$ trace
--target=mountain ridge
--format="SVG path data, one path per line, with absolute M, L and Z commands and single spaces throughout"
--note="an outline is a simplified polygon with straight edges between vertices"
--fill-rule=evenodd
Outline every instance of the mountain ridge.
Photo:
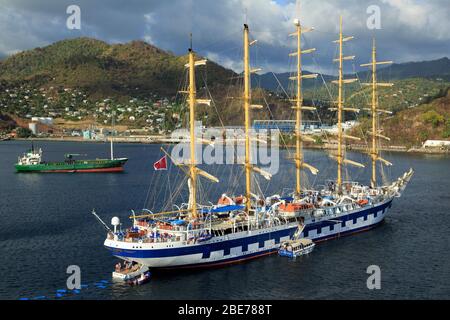
M 0 80 L 9 82 L 24 81 L 34 83 L 38 85 L 58 85 L 77 86 L 91 88 L 93 92 L 107 93 L 128 94 L 137 92 L 129 88 L 140 87 L 139 94 L 144 94 L 145 90 L 159 91 L 163 94 L 175 94 L 180 82 L 186 58 L 186 55 L 177 55 L 140 40 L 136 40 L 125 43 L 112 44 L 93 38 L 83 37 L 61 40 L 47 46 L 24 51 L 14 54 L 0 61 Z M 401 63 L 379 69 L 377 74 L 380 79 L 397 80 L 418 77 L 426 78 L 439 77 L 450 80 L 450 60 L 447 56 L 437 60 Z M 275 91 L 281 86 L 286 89 L 290 86 L 290 72 L 278 73 L 269 72 L 259 75 L 252 75 L 252 81 L 264 89 Z M 208 81 L 221 84 L 227 84 L 229 79 L 237 74 L 211 61 L 208 67 Z M 323 80 L 319 80 L 304 81 L 305 90 L 323 85 Z M 368 79 L 371 71 L 364 71 L 357 74 L 360 79 Z M 332 75 L 322 74 L 323 79 L 327 83 L 337 78 Z M 304 74 L 313 73 L 305 69 Z
M 450 60 L 447 56 L 439 59 L 415 62 L 395 63 L 390 66 L 384 67 L 377 70 L 377 78 L 388 80 L 402 80 L 410 78 L 441 78 L 445 80 L 450 80 Z M 283 88 L 288 88 L 291 82 L 288 78 L 292 76 L 292 72 L 275 73 L 270 72 L 260 75 L 252 77 L 260 86 L 260 87 L 268 90 L 275 91 L 279 88 L 281 84 Z M 324 80 L 327 83 L 338 78 L 336 76 L 325 74 L 321 74 L 322 79 L 316 81 L 312 80 L 303 82 L 305 90 L 311 89 L 322 85 Z M 354 74 L 346 74 L 345 77 L 352 78 L 356 76 L 363 80 L 370 79 L 371 75 L 371 70 L 366 71 L 361 71 Z M 305 74 L 315 73 L 309 70 L 303 70 Z
M 182 119 L 184 110 L 180 99 L 174 99 L 185 83 L 187 56 L 174 54 L 142 41 L 133 41 L 122 44 L 109 44 L 100 40 L 85 37 L 63 40 L 42 48 L 37 48 L 15 54 L 0 62 L 0 105 L 2 112 L 24 117 L 39 116 L 64 117 L 70 120 L 83 119 L 106 123 L 108 119 L 103 109 L 105 104 L 115 109 L 122 109 L 123 123 L 143 126 L 160 117 L 166 118 L 165 123 L 175 124 L 175 118 Z M 215 105 L 220 107 L 220 116 L 207 108 L 198 108 L 199 116 L 210 125 L 217 125 L 221 119 L 229 125 L 241 124 L 241 88 L 236 83 L 240 75 L 210 60 L 206 67 L 199 68 L 197 73 L 198 95 L 203 97 L 207 88 L 215 100 Z M 396 82 L 396 86 L 380 91 L 380 104 L 395 113 L 427 103 L 441 96 L 450 85 L 447 81 L 407 78 Z M 270 114 L 258 113 L 255 118 L 280 119 L 292 118 L 289 102 L 284 95 L 265 93 L 261 88 L 275 91 L 279 84 L 272 73 L 251 76 L 255 86 L 251 102 L 270 105 Z M 450 73 L 450 59 L 443 58 L 438 60 L 394 65 L 378 72 L 396 73 L 399 78 L 415 75 L 419 72 L 425 76 L 441 72 L 434 77 L 444 77 Z M 321 119 L 326 122 L 332 115 L 325 110 L 332 104 L 336 86 L 324 87 L 321 78 L 304 82 L 305 105 L 318 104 Z M 347 104 L 359 109 L 367 103 L 368 89 L 350 85 L 347 89 Z M 287 92 L 293 81 L 288 80 L 290 73 L 283 73 L 280 77 Z M 152 105 L 159 105 L 162 98 L 168 98 L 168 104 L 173 105 L 171 110 Z M 325 82 L 333 81 L 335 76 L 323 75 Z M 364 73 L 357 74 L 363 81 Z M 205 79 L 209 86 L 202 85 Z M 264 86 L 270 80 L 271 85 Z

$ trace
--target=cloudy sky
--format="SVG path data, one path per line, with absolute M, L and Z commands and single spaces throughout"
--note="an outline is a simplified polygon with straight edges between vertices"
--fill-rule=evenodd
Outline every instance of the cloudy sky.
M 294 40 L 287 35 L 294 31 L 293 19 L 299 16 L 304 26 L 313 26 L 317 31 L 306 34 L 304 39 L 305 47 L 316 47 L 317 52 L 304 60 L 309 70 L 330 73 L 333 69 L 332 60 L 336 53 L 336 45 L 331 42 L 337 38 L 339 16 L 343 14 L 345 35 L 354 35 L 356 39 L 347 45 L 346 53 L 357 56 L 355 66 L 369 61 L 372 37 L 376 37 L 380 53 L 380 59 L 392 59 L 398 62 L 429 60 L 450 56 L 450 0 L 300 0 L 300 6 L 293 0 L 88 0 L 0 0 L 0 56 L 4 57 L 19 51 L 47 45 L 59 40 L 83 36 L 94 37 L 111 43 L 128 42 L 132 40 L 144 40 L 163 49 L 179 54 L 185 53 L 189 43 L 189 32 L 193 33 L 194 49 L 201 54 L 237 71 L 241 70 L 242 42 L 242 26 L 245 21 L 250 25 L 251 36 L 259 41 L 252 53 L 253 63 L 267 71 L 290 71 L 293 61 L 287 55 L 294 47 Z M 81 8 L 81 30 L 70 30 L 66 27 L 67 7 L 74 4 Z M 372 30 L 367 27 L 368 9 L 372 4 L 380 7 L 381 29 Z M 349 71 L 355 67 L 349 62 Z

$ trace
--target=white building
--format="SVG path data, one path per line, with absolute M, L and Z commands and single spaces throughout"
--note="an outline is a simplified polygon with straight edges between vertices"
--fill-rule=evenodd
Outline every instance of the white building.
M 29 128 L 34 135 L 37 135 L 38 134 L 38 130 L 37 123 L 30 123 L 28 124 Z
M 32 117 L 31 120 L 33 122 L 38 122 L 49 126 L 53 125 L 53 118 L 51 117 Z
M 423 148 L 431 148 L 446 147 L 450 147 L 450 141 L 440 140 L 428 140 L 424 143 Z

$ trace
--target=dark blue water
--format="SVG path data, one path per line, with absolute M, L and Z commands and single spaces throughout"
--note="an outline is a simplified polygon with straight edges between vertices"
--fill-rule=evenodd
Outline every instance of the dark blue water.
M 160 145 L 122 144 L 116 146 L 116 155 L 130 158 L 124 174 L 15 174 L 13 166 L 18 156 L 28 147 L 29 142 L 0 142 L 0 274 L 0 299 L 31 298 L 44 295 L 54 299 L 56 289 L 65 289 L 67 276 L 66 269 L 68 265 L 77 265 L 81 267 L 82 283 L 90 285 L 78 295 L 63 297 L 63 299 L 343 299 L 425 299 L 450 297 L 450 157 L 397 154 L 385 156 L 396 164 L 390 173 L 394 178 L 413 166 L 417 172 L 402 198 L 396 200 L 384 225 L 372 231 L 319 245 L 310 256 L 291 261 L 275 255 L 228 267 L 198 271 L 180 271 L 155 275 L 149 284 L 137 288 L 115 283 L 99 288 L 92 284 L 101 280 L 111 281 L 111 272 L 116 261 L 103 247 L 105 232 L 90 213 L 94 207 L 108 224 L 112 216 L 118 215 L 125 224 L 131 209 L 137 210 L 143 207 L 146 199 L 152 205 L 152 195 L 165 196 L 168 189 L 176 188 L 177 180 L 168 188 L 168 180 L 160 173 L 156 176 L 151 166 L 160 156 Z M 45 160 L 60 160 L 65 153 L 87 153 L 91 158 L 108 156 L 108 144 L 43 142 L 38 144 L 44 149 Z M 292 184 L 292 166 L 284 159 L 279 173 L 269 185 L 261 185 L 268 192 L 277 191 L 284 185 Z M 332 178 L 335 170 L 323 152 L 308 152 L 307 157 L 322 170 L 322 174 Z M 381 290 L 371 292 L 366 286 L 368 265 L 378 265 L 381 269 Z M 232 184 L 229 178 L 231 168 L 217 170 L 223 182 L 220 186 L 206 187 L 215 197 Z M 352 172 L 352 177 L 367 181 L 369 173 L 360 170 Z M 352 155 L 354 160 L 363 161 L 363 155 Z M 311 183 L 321 183 L 310 178 Z

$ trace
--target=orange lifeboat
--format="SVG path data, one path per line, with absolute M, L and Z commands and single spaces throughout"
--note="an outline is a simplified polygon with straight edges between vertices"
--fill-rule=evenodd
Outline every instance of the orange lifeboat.
M 292 203 L 288 203 L 286 204 L 281 204 L 279 208 L 281 211 L 288 212 L 296 212 L 313 208 L 313 205 L 311 204 L 306 204 Z
M 173 230 L 173 226 L 171 225 L 160 225 L 159 228 L 165 230 Z
M 238 205 L 246 203 L 246 197 L 242 196 L 239 196 L 234 199 L 236 204 Z
M 370 202 L 366 199 L 361 199 L 363 200 L 360 200 L 357 202 L 360 206 L 364 206 L 368 204 Z
M 137 224 L 139 226 L 144 227 L 148 227 L 148 225 L 149 227 L 148 222 L 144 221 L 140 220 L 142 221 L 137 221 L 136 225 Z
M 226 206 L 231 205 L 233 204 L 232 199 L 225 195 L 224 195 L 219 199 L 217 204 L 220 206 Z

